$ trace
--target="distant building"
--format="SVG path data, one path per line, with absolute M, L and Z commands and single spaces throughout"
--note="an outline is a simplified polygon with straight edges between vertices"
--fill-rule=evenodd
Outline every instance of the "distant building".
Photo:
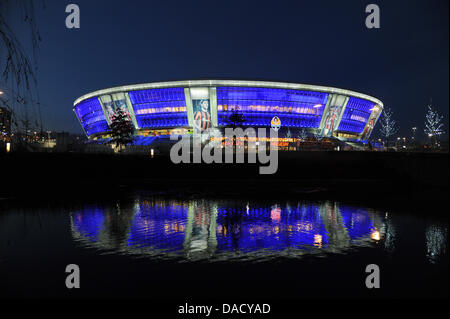
M 11 134 L 11 112 L 7 109 L 3 107 L 0 107 L 0 132 L 3 137 L 5 135 L 10 136 Z

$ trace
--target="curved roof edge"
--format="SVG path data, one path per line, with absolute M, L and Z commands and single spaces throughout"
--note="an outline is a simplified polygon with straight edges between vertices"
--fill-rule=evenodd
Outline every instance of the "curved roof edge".
M 159 82 L 140 84 L 120 86 L 96 91 L 86 94 L 75 100 L 74 105 L 75 106 L 84 100 L 101 95 L 110 94 L 121 92 L 171 87 L 195 87 L 228 86 L 257 87 L 275 88 L 284 89 L 316 91 L 346 95 L 368 100 L 384 107 L 383 103 L 377 98 L 364 94 L 349 90 L 325 86 L 312 85 L 296 83 L 277 82 L 265 81 L 232 80 L 231 80 L 188 80 L 184 81 L 173 81 Z

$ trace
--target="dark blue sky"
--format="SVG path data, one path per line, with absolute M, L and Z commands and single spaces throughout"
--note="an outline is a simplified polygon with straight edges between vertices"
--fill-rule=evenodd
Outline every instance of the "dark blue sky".
M 162 1 L 140 0 L 119 1 L 105 0 L 46 0 L 46 8 L 38 13 L 39 25 L 43 40 L 39 55 L 39 87 L 43 110 L 44 125 L 46 129 L 82 132 L 72 109 L 73 100 L 91 91 L 118 85 L 168 80 L 208 78 L 262 79 L 334 86 L 362 92 L 375 96 L 393 109 L 401 127 L 401 134 L 408 134 L 411 127 L 415 125 L 422 127 L 427 104 L 432 96 L 434 104 L 445 118 L 445 130 L 448 131 L 449 88 L 449 4 L 448 0 L 416 1 L 327 1 L 323 0 L 315 1 L 232 1 Z M 370 30 L 365 27 L 365 5 L 375 3 L 381 7 L 381 30 Z M 65 29 L 65 7 L 70 3 L 77 3 L 81 10 L 81 30 Z

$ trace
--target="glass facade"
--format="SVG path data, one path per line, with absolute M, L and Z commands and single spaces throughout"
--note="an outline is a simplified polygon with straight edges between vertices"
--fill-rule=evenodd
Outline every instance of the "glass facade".
M 90 136 L 94 134 L 101 133 L 109 132 L 109 127 L 100 103 L 97 97 L 93 97 L 95 98 L 88 99 L 81 102 L 75 106 L 75 111 L 87 135 Z
M 346 108 L 339 126 L 338 131 L 342 131 L 360 134 L 362 133 L 372 112 L 372 108 L 376 105 L 373 102 L 353 97 L 350 97 Z
M 208 116 L 213 116 L 214 126 L 225 127 L 233 124 L 230 116 L 236 112 L 241 114 L 243 122 L 239 122 L 239 126 L 246 127 L 270 127 L 272 119 L 276 116 L 281 120 L 281 127 L 288 128 L 306 128 L 313 132 L 318 128 L 324 136 L 337 136 L 350 135 L 356 139 L 367 139 L 376 123 L 378 116 L 371 120 L 372 110 L 376 105 L 380 105 L 382 110 L 382 103 L 368 97 L 366 100 L 362 94 L 352 94 L 339 89 L 327 88 L 326 92 L 320 91 L 320 87 L 312 87 L 304 90 L 300 89 L 260 87 L 252 86 L 253 82 L 242 84 L 233 82 L 214 85 L 213 81 L 202 86 L 192 84 L 193 80 L 179 87 L 167 87 L 133 90 L 129 88 L 117 91 L 111 90 L 100 93 L 98 97 L 90 97 L 76 104 L 74 109 L 86 133 L 90 137 L 95 134 L 110 133 L 105 113 L 109 115 L 119 106 L 126 107 L 139 135 L 153 135 L 168 135 L 172 129 L 193 129 L 193 119 L 196 109 L 196 97 L 192 95 L 192 89 L 206 89 L 210 108 Z M 337 127 L 333 127 L 330 134 L 325 133 L 327 125 L 335 122 Z M 333 108 L 340 107 L 339 112 L 332 116 Z M 168 134 L 161 134 L 167 130 Z M 344 106 L 345 110 L 341 111 Z
M 243 126 L 270 126 L 271 121 L 274 116 L 279 116 L 283 127 L 299 127 L 318 128 L 321 120 L 328 97 L 328 93 L 295 90 L 266 88 L 232 87 L 218 87 L 217 91 L 218 125 L 227 125 L 227 120 L 232 112 L 237 111 L 243 114 L 245 122 L 242 123 Z
M 135 91 L 129 92 L 129 96 L 136 118 L 139 128 L 151 128 L 188 126 L 188 121 L 186 103 L 185 99 L 184 88 L 164 88 L 162 89 L 154 89 Z

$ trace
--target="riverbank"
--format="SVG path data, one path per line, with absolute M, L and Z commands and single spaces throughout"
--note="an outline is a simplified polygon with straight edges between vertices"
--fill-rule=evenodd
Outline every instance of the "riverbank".
M 168 156 L 157 156 L 153 158 L 147 156 L 96 154 L 58 153 L 51 154 L 39 153 L 20 153 L 4 154 L 0 156 L 3 181 L 0 187 L 0 198 L 11 200 L 56 201 L 93 199 L 119 197 L 133 189 L 145 190 L 152 193 L 184 198 L 201 197 L 228 197 L 262 199 L 296 198 L 359 201 L 368 201 L 384 205 L 388 202 L 401 208 L 434 210 L 433 208 L 448 207 L 448 190 L 449 186 L 448 153 L 390 153 L 368 152 L 279 152 L 278 173 L 271 175 L 259 175 L 259 164 L 173 164 Z

